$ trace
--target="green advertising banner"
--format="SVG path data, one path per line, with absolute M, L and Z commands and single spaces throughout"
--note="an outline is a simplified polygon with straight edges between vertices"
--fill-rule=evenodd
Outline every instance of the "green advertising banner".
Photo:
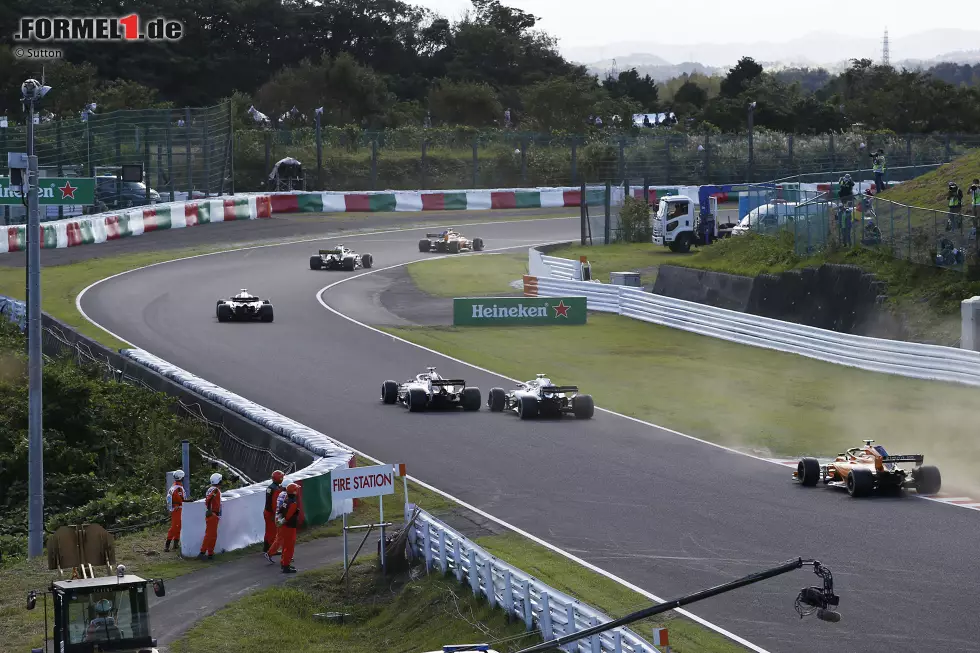
M 39 205 L 93 205 L 95 192 L 95 178 L 40 178 L 39 183 Z M 20 192 L 11 189 L 9 177 L 0 177 L 0 205 L 23 205 L 23 200 Z
M 454 326 L 501 326 L 524 325 L 534 326 L 555 325 L 586 325 L 587 305 L 587 297 L 476 297 L 476 298 L 454 298 Z

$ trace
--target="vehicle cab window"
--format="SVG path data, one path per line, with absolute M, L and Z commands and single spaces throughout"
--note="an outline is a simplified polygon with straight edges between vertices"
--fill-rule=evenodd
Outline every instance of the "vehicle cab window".
M 66 594 L 68 623 L 67 630 L 68 644 L 83 644 L 87 643 L 149 638 L 149 628 L 147 602 L 146 597 L 139 587 L 125 590 L 76 595 Z

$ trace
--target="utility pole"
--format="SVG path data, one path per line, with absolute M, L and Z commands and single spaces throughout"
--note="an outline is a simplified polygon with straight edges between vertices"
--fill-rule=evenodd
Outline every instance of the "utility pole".
M 30 78 L 21 85 L 23 98 L 28 107 L 27 135 L 28 173 L 25 182 L 28 187 L 28 218 L 27 222 L 28 258 L 28 312 L 29 404 L 28 424 L 29 436 L 29 475 L 28 556 L 32 558 L 42 555 L 44 544 L 43 538 L 44 530 L 42 398 L 41 307 L 40 258 L 39 172 L 34 140 L 34 119 L 36 104 L 51 88 Z

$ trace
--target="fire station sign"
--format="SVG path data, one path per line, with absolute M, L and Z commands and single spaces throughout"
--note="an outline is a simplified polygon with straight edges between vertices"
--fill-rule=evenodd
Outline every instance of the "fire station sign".
M 345 468 L 336 469 L 331 471 L 332 498 L 334 502 L 341 500 L 385 495 L 394 493 L 394 486 L 395 472 L 391 464 L 365 467 Z

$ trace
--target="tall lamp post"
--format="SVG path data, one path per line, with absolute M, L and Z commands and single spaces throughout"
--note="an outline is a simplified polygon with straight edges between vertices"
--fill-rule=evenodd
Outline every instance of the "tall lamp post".
M 25 182 L 28 192 L 28 213 L 27 228 L 28 250 L 28 327 L 27 331 L 29 366 L 29 477 L 28 554 L 31 559 L 43 553 L 44 514 L 43 509 L 43 450 L 42 427 L 42 364 L 41 337 L 40 237 L 40 224 L 38 186 L 38 162 L 34 145 L 34 117 L 37 103 L 52 89 L 33 79 L 28 79 L 21 85 L 22 99 L 28 109 L 27 132 L 28 176 Z
M 747 116 L 748 128 L 749 167 L 748 182 L 754 182 L 754 145 L 753 136 L 754 112 L 757 103 L 753 100 L 748 106 Z

